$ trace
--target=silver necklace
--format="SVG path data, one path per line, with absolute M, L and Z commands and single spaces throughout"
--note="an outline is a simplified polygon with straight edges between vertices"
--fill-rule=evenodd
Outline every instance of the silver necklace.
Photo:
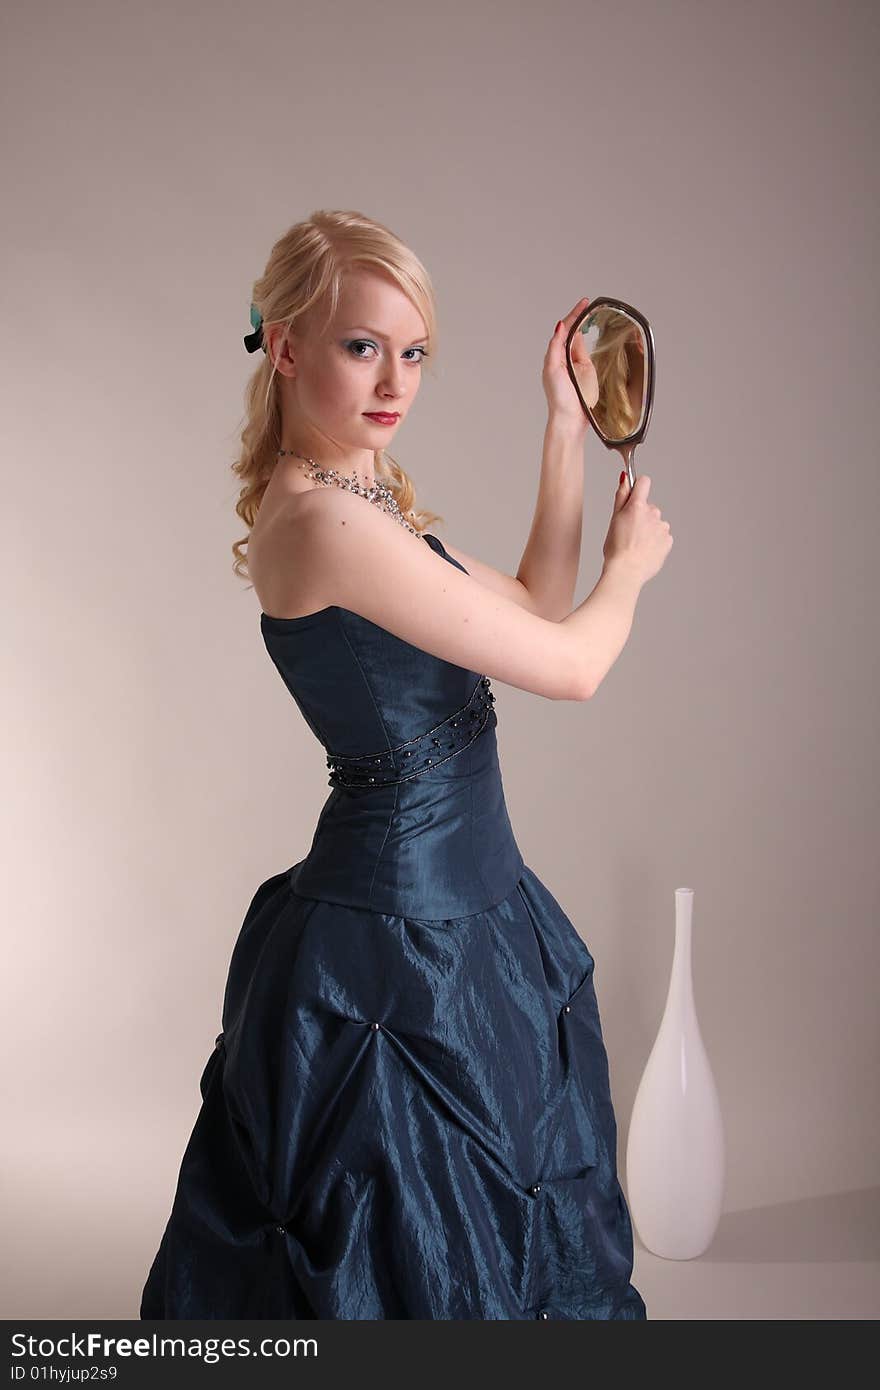
M 322 468 L 312 459 L 290 450 L 279 449 L 277 457 L 290 456 L 304 461 L 307 466 L 299 465 L 309 478 L 323 485 L 336 485 L 358 494 L 390 515 L 413 534 L 422 537 L 422 533 L 406 519 L 389 487 L 380 481 L 375 481 L 369 486 L 362 484 L 355 474 L 342 474 L 332 468 Z

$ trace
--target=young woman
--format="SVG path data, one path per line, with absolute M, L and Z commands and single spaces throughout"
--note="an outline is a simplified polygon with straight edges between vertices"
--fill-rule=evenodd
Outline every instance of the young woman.
M 271 660 L 327 755 L 330 787 L 308 855 L 262 883 L 249 906 L 230 961 L 219 1035 L 200 1080 L 202 1104 L 181 1165 L 172 1211 L 142 1294 L 141 1318 L 461 1319 L 645 1319 L 645 1304 L 632 1283 L 632 1226 L 616 1171 L 616 1129 L 589 949 L 550 892 L 523 862 L 508 818 L 497 754 L 494 679 L 552 699 L 587 700 L 626 644 L 640 587 L 660 570 L 673 541 L 642 475 L 630 494 L 618 487 L 600 582 L 572 613 L 582 497 L 578 452 L 588 427 L 564 367 L 564 340 L 572 315 L 556 326 L 543 367 L 550 416 L 538 511 L 520 577 L 513 578 L 450 547 L 426 530 L 437 514 L 416 510 L 412 481 L 385 451 L 417 400 L 423 361 L 437 343 L 432 283 L 418 258 L 385 227 L 355 212 L 319 212 L 285 232 L 254 288 L 249 350 L 264 351 L 247 393 L 237 512 L 248 525 L 247 570 L 261 605 L 261 632 Z M 239 541 L 234 569 L 246 569 Z

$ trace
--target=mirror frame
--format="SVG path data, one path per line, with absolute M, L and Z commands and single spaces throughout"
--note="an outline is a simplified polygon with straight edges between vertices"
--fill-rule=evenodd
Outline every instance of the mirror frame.
M 566 338 L 565 353 L 568 373 L 589 422 L 605 446 L 623 453 L 631 474 L 631 458 L 635 447 L 643 441 L 650 421 L 653 404 L 656 372 L 654 339 L 650 324 L 644 315 L 632 306 L 619 299 L 607 296 L 600 296 L 591 300 L 572 325 Z M 648 377 L 647 394 L 643 418 L 637 430 L 623 439 L 609 439 L 599 427 L 581 393 L 571 358 L 571 344 L 585 319 L 601 306 L 620 310 L 637 322 L 644 332 L 647 346 L 646 368 Z

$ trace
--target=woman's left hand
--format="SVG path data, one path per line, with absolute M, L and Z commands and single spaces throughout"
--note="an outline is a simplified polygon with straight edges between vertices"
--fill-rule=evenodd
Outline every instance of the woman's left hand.
M 583 297 L 566 316 L 552 336 L 545 355 L 542 380 L 551 420 L 573 428 L 587 430 L 589 423 L 569 375 L 566 361 L 565 342 L 572 323 L 590 301 Z M 598 400 L 599 387 L 597 374 L 585 347 L 583 334 L 577 333 L 571 343 L 571 355 L 580 390 L 587 404 L 593 407 Z

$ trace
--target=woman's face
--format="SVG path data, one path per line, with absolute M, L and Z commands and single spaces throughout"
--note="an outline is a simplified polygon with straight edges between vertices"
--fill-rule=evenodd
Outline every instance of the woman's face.
M 284 378 L 284 433 L 300 448 L 339 469 L 339 455 L 328 461 L 326 443 L 335 444 L 341 451 L 342 463 L 371 470 L 373 452 L 388 446 L 413 403 L 420 384 L 422 359 L 427 353 L 426 325 L 419 312 L 392 280 L 378 274 L 358 270 L 345 279 L 335 319 L 324 332 L 318 322 L 290 335 L 291 347 L 278 363 Z M 395 413 L 398 418 L 392 425 L 368 419 L 368 412 Z

